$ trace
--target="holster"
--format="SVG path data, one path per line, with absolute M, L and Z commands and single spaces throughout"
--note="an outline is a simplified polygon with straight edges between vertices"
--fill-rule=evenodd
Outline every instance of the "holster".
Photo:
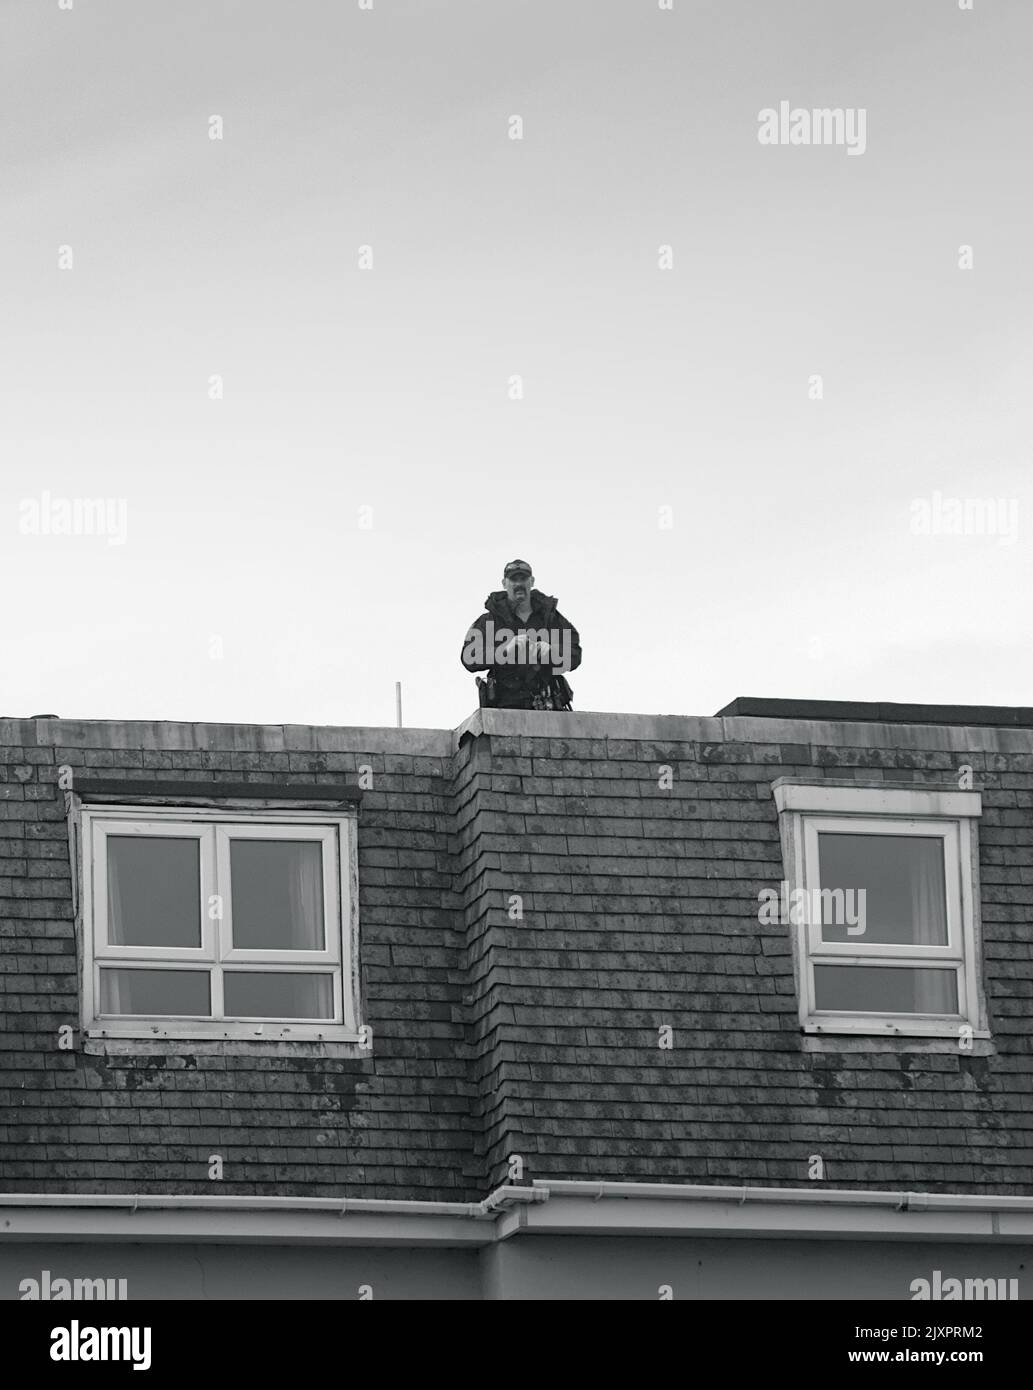
M 555 674 L 552 678 L 552 682 L 554 693 L 555 709 L 563 711 L 572 711 L 573 690 L 563 675 Z
M 489 707 L 494 706 L 496 699 L 496 683 L 493 675 L 490 671 L 485 679 L 479 676 L 476 679 L 480 707 Z

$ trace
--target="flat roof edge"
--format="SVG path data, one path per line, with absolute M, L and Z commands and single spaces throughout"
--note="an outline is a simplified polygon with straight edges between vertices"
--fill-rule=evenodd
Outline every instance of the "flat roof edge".
M 1033 728 L 1033 707 L 921 704 L 911 703 L 790 699 L 755 697 L 738 697 L 715 713 L 717 718 L 767 718 L 821 722 L 928 724 L 974 727 Z
M 908 747 L 970 747 L 1005 752 L 1033 751 L 1033 710 L 1022 707 L 936 706 L 738 699 L 714 716 L 587 711 L 559 712 L 477 709 L 453 730 L 354 726 L 218 724 L 207 723 L 41 719 L 27 720 L 0 719 L 0 745 L 70 749 L 179 751 L 391 755 L 450 758 L 459 748 L 481 736 L 544 738 L 557 741 L 606 740 L 663 744 L 744 741 L 889 746 L 890 731 Z

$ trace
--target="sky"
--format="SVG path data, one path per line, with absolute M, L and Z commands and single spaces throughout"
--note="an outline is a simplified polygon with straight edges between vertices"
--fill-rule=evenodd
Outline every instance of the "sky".
M 1028 79 L 1033 7 L 1022 0 L 676 0 L 331 0 L 0 0 L 0 542 L 2 715 L 391 726 L 399 680 L 407 726 L 455 728 L 477 705 L 474 681 L 458 661 L 464 635 L 510 559 L 523 557 L 581 634 L 584 664 L 571 678 L 575 709 L 707 716 L 737 696 L 1033 705 L 1033 313 L 1033 88 Z M 761 143 L 762 112 L 863 111 L 865 144 Z

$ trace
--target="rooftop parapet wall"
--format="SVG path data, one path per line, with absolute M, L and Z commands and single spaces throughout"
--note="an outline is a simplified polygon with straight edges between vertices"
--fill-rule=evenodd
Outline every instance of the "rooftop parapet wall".
M 978 752 L 1003 756 L 1033 755 L 1033 728 L 1009 724 L 944 724 L 935 714 L 941 707 L 929 707 L 929 722 L 900 721 L 758 716 L 697 717 L 577 712 L 571 714 L 479 709 L 456 730 L 456 742 L 486 733 L 506 737 L 529 737 L 556 740 L 605 740 L 657 746 L 740 742 L 779 748 L 788 745 L 818 750 L 824 747 L 846 747 L 864 750 L 890 749 L 905 752 Z
M 450 758 L 467 739 L 486 734 L 566 740 L 629 740 L 639 744 L 740 742 L 926 751 L 968 750 L 1002 754 L 1033 754 L 1033 716 L 1021 707 L 976 707 L 864 705 L 845 702 L 735 701 L 726 709 L 787 706 L 785 715 L 730 713 L 709 717 L 598 712 L 549 713 L 479 709 L 453 730 L 352 726 L 271 725 L 162 721 L 79 720 L 52 718 L 0 718 L 0 746 L 135 751 L 150 755 L 142 766 L 174 767 L 174 755 L 198 752 L 284 754 L 371 754 L 439 758 Z M 865 710 L 888 714 L 898 708 L 902 717 L 860 718 Z M 947 717 L 971 710 L 972 723 Z M 263 770 L 289 766 L 263 761 Z M 815 712 L 789 714 L 788 706 Z M 195 762 L 182 762 L 182 766 L 204 766 Z
M 1033 931 L 1033 728 L 735 716 L 715 718 L 479 711 L 454 731 L 45 720 L 0 720 L 0 1110 L 0 1186 L 10 1191 L 208 1192 L 207 1155 L 224 1155 L 223 1193 L 475 1199 L 506 1176 L 510 1153 L 525 1159 L 525 1177 L 804 1185 L 809 1155 L 821 1154 L 832 1186 L 1033 1193 Z M 57 1028 L 77 1018 L 67 831 L 55 773 L 62 763 L 90 777 L 268 783 L 355 782 L 360 764 L 375 770 L 358 821 L 363 993 L 376 1044 L 371 1059 L 339 1059 L 330 1048 L 269 1044 L 108 1057 L 56 1050 Z M 770 783 L 784 774 L 948 787 L 967 764 L 985 804 L 980 830 L 985 956 L 993 1041 L 974 1056 L 935 1050 L 922 1043 L 800 1037 L 788 936 L 757 921 L 757 893 L 784 876 Z M 659 1026 L 673 1027 L 674 1048 L 658 1049 Z M 659 765 L 673 768 L 672 788 L 659 790 Z M 508 916 L 512 894 L 522 898 L 523 920 Z

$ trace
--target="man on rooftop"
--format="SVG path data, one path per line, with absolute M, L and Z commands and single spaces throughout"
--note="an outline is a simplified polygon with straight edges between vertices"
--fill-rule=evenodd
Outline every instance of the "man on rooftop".
M 563 674 L 579 667 L 582 655 L 578 632 L 558 610 L 555 599 L 534 588 L 534 578 L 530 563 L 519 559 L 509 562 L 504 569 L 502 590 L 490 593 L 484 603 L 485 611 L 468 630 L 460 657 L 466 670 L 488 672 L 485 679 L 478 677 L 479 696 L 482 707 L 548 710 L 571 710 L 572 691 Z

